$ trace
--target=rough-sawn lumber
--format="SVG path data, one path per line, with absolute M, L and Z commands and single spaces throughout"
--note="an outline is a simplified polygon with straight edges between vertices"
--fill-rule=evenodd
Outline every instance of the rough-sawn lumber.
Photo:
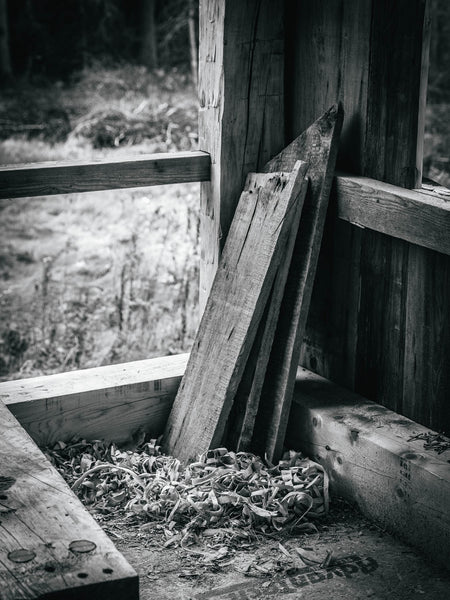
M 178 183 L 204 181 L 210 179 L 210 157 L 206 152 L 190 152 L 162 153 L 123 159 L 94 162 L 69 161 L 38 163 L 0 167 L 0 199 L 86 192 L 105 190 L 142 187 Z
M 371 520 L 380 521 L 394 533 L 441 563 L 445 563 L 450 551 L 448 513 L 450 490 L 450 449 L 440 455 L 423 447 L 423 440 L 408 440 L 420 433 L 429 433 L 428 429 L 347 390 L 301 367 L 297 374 L 297 380 L 286 439 L 289 447 L 300 449 L 321 462 L 330 473 L 332 492 L 344 495 L 351 503 L 356 503 Z M 79 406 L 63 396 L 60 388 L 52 389 L 53 376 L 22 380 L 22 391 L 27 400 L 19 417 L 19 422 L 38 405 L 41 418 L 48 421 L 50 429 L 54 430 L 60 417 L 66 422 L 66 441 L 70 440 L 70 422 L 82 423 L 84 413 L 90 402 L 96 404 L 100 388 L 90 391 L 83 386 L 81 379 L 70 380 L 77 372 L 63 374 L 71 384 L 73 393 L 80 393 L 83 401 Z M 137 413 L 147 404 L 158 403 L 157 392 L 154 399 L 147 399 L 147 390 L 135 375 L 135 363 L 98 368 L 98 387 L 103 379 L 108 390 L 113 382 L 115 392 L 120 398 L 129 395 L 136 401 Z M 164 357 L 164 369 L 159 368 L 161 358 L 141 361 L 145 368 L 139 370 L 149 378 L 148 384 L 161 386 L 168 403 L 172 404 L 187 361 L 187 355 Z M 97 437 L 109 439 L 108 418 L 97 420 Z M 395 491 L 398 486 L 402 490 L 410 481 L 415 495 L 408 498 Z M 59 397 L 57 413 L 52 402 L 46 403 L 42 395 L 42 387 L 50 397 Z M 127 426 L 127 412 L 124 407 L 122 422 Z M 410 479 L 406 475 L 409 469 L 412 474 Z M 103 408 L 107 416 L 107 403 Z M 404 470 L 400 464 L 409 465 Z M 15 404 L 8 404 L 13 411 Z M 0 384 L 0 389 L 8 382 Z
M 250 174 L 243 192 L 230 229 L 218 269 L 193 346 L 187 368 L 170 415 L 164 437 L 164 446 L 167 452 L 184 461 L 195 458 L 200 453 L 221 443 L 226 423 L 236 391 L 244 370 L 265 307 L 292 228 L 297 228 L 304 199 L 306 164 L 298 162 L 290 173 Z
M 359 227 L 367 228 L 450 256 L 450 197 L 431 193 L 424 190 L 410 190 L 365 177 L 354 176 L 338 173 L 335 179 L 338 217 Z
M 9 483 L 0 492 L 0 596 L 2 600 L 29 600 L 41 598 L 56 600 L 87 600 L 93 598 L 100 600 L 138 600 L 138 579 L 136 574 L 96 522 L 82 505 L 49 461 L 41 452 L 4 404 L 0 400 L 0 479 Z
M 223 444 L 230 449 L 240 451 L 250 451 L 254 424 L 259 405 L 261 391 L 263 386 L 267 367 L 276 329 L 293 251 L 297 233 L 297 228 L 292 227 L 283 258 L 278 269 L 267 304 L 260 322 L 256 336 L 240 383 L 235 396 L 227 425 Z
M 345 389 L 305 369 L 299 369 L 286 439 L 289 447 L 301 450 L 324 467 L 330 478 L 331 493 L 345 498 L 358 506 L 365 515 L 428 555 L 434 561 L 449 569 L 450 544 L 450 449 L 440 454 L 431 449 L 424 449 L 424 439 L 412 439 L 419 435 L 433 434 L 429 429 L 359 395 Z
M 307 160 L 309 184 L 288 276 L 273 345 L 271 350 L 266 377 L 261 394 L 260 412 L 257 417 L 254 435 L 254 446 L 259 453 L 264 454 L 271 460 L 280 458 L 287 425 L 302 341 L 305 329 L 324 227 L 343 118 L 343 108 L 339 105 L 334 105 L 286 148 L 266 165 L 265 171 L 289 170 L 296 160 Z

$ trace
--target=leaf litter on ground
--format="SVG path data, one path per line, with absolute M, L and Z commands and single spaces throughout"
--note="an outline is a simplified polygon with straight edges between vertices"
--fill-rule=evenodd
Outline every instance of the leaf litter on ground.
M 221 566 L 228 564 L 230 547 L 245 548 L 261 535 L 272 537 L 284 533 L 306 533 L 317 532 L 317 527 L 311 521 L 327 514 L 329 502 L 327 474 L 320 465 L 294 451 L 287 452 L 276 466 L 251 453 L 229 451 L 225 448 L 210 450 L 201 455 L 198 460 L 183 467 L 178 459 L 161 454 L 155 439 L 132 450 L 124 450 L 100 440 L 79 440 L 69 444 L 58 442 L 44 451 L 84 504 L 97 516 L 118 515 L 131 516 L 140 520 L 142 533 L 150 533 L 154 524 L 163 532 L 163 548 L 180 548 L 209 564 L 220 562 Z M 260 573 L 273 572 L 273 565 L 258 565 L 258 560 L 252 560 L 247 569 L 250 576 L 250 566 Z M 297 558 L 279 543 L 278 550 L 284 560 L 290 563 Z

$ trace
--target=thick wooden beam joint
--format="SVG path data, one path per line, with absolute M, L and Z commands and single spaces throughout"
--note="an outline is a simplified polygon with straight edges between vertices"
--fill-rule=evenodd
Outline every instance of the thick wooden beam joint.
M 284 4 L 282 0 L 242 0 L 238 1 L 201 0 L 199 14 L 200 45 L 199 52 L 199 148 L 211 153 L 211 181 L 201 186 L 201 230 L 200 305 L 203 310 L 216 272 L 220 256 L 247 174 L 258 170 L 284 147 Z
M 433 450 L 424 449 L 424 439 L 411 439 L 419 435 L 426 435 L 430 430 L 382 406 L 344 389 L 305 369 L 299 369 L 295 393 L 286 440 L 287 447 L 299 449 L 324 466 L 329 475 L 332 494 L 342 496 L 358 506 L 363 513 L 426 554 L 434 561 L 449 569 L 450 543 L 450 449 L 439 454 Z

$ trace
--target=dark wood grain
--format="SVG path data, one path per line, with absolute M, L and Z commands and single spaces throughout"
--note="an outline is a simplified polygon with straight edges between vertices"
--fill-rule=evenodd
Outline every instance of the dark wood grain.
M 433 406 L 433 414 L 443 416 L 441 427 L 450 431 L 448 408 L 449 387 L 440 347 L 447 348 L 450 338 L 450 311 L 430 309 L 431 289 L 445 301 L 448 297 L 449 202 L 446 194 L 400 190 L 406 187 L 419 188 L 422 153 L 423 119 L 425 104 L 429 19 L 425 1 L 321 0 L 317 2 L 288 2 L 286 50 L 286 112 L 287 134 L 292 140 L 331 102 L 341 99 L 346 113 L 337 167 L 352 175 L 338 176 L 332 194 L 306 331 L 301 352 L 301 364 L 330 379 L 431 426 L 436 422 L 427 407 Z M 428 289 L 423 288 L 423 273 L 434 273 L 426 278 Z M 365 176 L 380 183 L 374 184 L 357 176 Z
M 316 2 L 288 2 L 286 50 L 286 118 L 288 139 L 293 139 L 303 131 L 333 103 L 341 100 L 345 113 L 337 164 L 340 168 L 350 173 L 361 173 L 363 155 L 366 143 L 365 118 L 368 91 L 371 15 L 372 0 L 320 0 Z M 329 208 L 301 353 L 301 364 L 323 375 L 350 387 L 354 387 L 359 295 L 359 273 L 355 272 L 359 254 L 361 230 L 349 231 L 349 226 L 337 218 L 335 191 L 332 187 Z
M 390 2 L 383 0 L 373 2 L 369 65 L 369 82 L 366 121 L 366 147 L 363 160 L 363 175 L 408 188 L 418 187 L 421 178 L 421 157 L 417 155 L 418 126 L 425 104 L 424 89 L 421 85 L 425 4 L 424 0 Z M 403 395 L 404 381 L 410 376 L 414 365 L 405 362 L 406 318 L 406 303 L 408 284 L 409 243 L 367 230 L 362 237 L 361 256 L 361 298 L 358 325 L 356 390 L 399 412 L 403 412 Z
M 434 429 L 450 433 L 450 260 L 450 256 L 424 249 L 417 246 L 410 246 L 407 277 L 408 281 L 406 302 L 405 351 L 405 372 L 402 409 L 409 417 Z

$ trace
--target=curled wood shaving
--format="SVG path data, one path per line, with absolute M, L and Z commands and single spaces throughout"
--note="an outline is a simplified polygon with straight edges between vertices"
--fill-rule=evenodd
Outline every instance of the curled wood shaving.
M 408 441 L 409 442 L 416 440 L 424 440 L 424 449 L 431 449 L 440 454 L 447 450 L 450 450 L 450 439 L 440 433 L 428 432 L 424 433 L 418 434 L 409 438 Z
M 161 454 L 155 440 L 141 446 L 139 451 L 122 451 L 101 441 L 88 442 L 82 440 L 70 445 L 59 442 L 46 453 L 84 503 L 91 506 L 95 511 L 106 513 L 120 509 L 163 523 L 168 546 L 181 544 L 192 534 L 218 532 L 230 536 L 235 535 L 237 530 L 268 532 L 305 527 L 306 519 L 320 517 L 328 512 L 328 477 L 321 466 L 295 452 L 287 453 L 277 466 L 266 464 L 254 454 L 242 452 L 237 453 L 220 448 L 203 453 L 198 460 L 183 468 L 176 458 Z

